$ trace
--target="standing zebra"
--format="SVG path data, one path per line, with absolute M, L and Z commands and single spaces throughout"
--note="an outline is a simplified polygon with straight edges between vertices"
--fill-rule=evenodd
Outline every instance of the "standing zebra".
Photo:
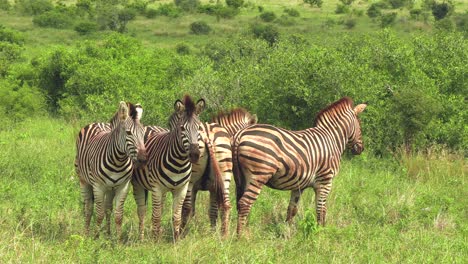
M 353 101 L 349 97 L 344 97 L 324 109 L 317 115 L 314 127 L 299 131 L 291 131 L 264 124 L 258 124 L 245 129 L 235 135 L 233 143 L 234 176 L 237 188 L 237 199 L 238 221 L 237 232 L 240 236 L 252 206 L 260 193 L 261 189 L 265 184 L 272 188 L 282 190 L 291 190 L 291 197 L 287 212 L 287 221 L 290 222 L 297 213 L 297 206 L 303 189 L 310 187 L 314 187 L 317 218 L 319 224 L 324 226 L 326 213 L 326 199 L 331 189 L 333 177 L 338 173 L 341 156 L 347 145 L 351 147 L 353 154 L 359 154 L 364 150 L 361 134 L 360 122 L 357 115 L 365 109 L 366 104 L 357 105 L 353 110 Z
M 170 118 L 169 123 L 170 130 L 169 131 L 156 127 L 150 127 L 146 129 L 149 136 L 146 141 L 146 145 L 148 152 L 148 165 L 144 168 L 135 170 L 132 182 L 134 190 L 134 196 L 138 208 L 140 240 L 144 238 L 144 219 L 146 212 L 146 202 L 147 190 L 152 192 L 153 207 L 152 218 L 154 235 L 157 237 L 161 234 L 161 219 L 163 198 L 169 190 L 173 196 L 173 228 L 174 240 L 178 239 L 180 232 L 181 214 L 182 206 L 187 190 L 192 170 L 192 163 L 196 163 L 200 157 L 199 143 L 201 126 L 198 116 L 205 107 L 205 103 L 202 98 L 195 104 L 189 96 L 185 96 L 183 101 L 177 100 L 174 105 L 175 111 Z M 222 186 L 219 186 L 218 190 L 222 191 Z
M 97 228 L 96 236 L 99 235 L 100 228 L 105 212 L 107 216 L 107 230 L 110 234 L 110 214 L 112 210 L 114 198 L 116 207 L 115 218 L 117 234 L 120 237 L 123 212 L 123 205 L 128 192 L 128 187 L 133 168 L 143 165 L 146 161 L 146 151 L 144 143 L 144 128 L 140 121 L 143 110 L 141 106 L 128 103 L 120 102 L 119 108 L 109 124 L 103 123 L 93 123 L 81 129 L 77 138 L 76 145 L 77 153 L 75 161 L 75 168 L 80 180 L 82 198 L 84 202 L 85 232 L 89 235 L 89 226 L 93 211 L 93 200 L 96 204 Z
M 192 175 L 185 200 L 184 200 L 182 216 L 182 227 L 185 227 L 190 217 L 194 216 L 196 196 L 199 190 L 210 191 L 210 205 L 209 214 L 211 226 L 215 227 L 217 222 L 219 201 L 222 200 L 222 224 L 221 231 L 223 236 L 227 236 L 228 232 L 229 216 L 230 209 L 229 188 L 232 175 L 232 162 L 231 141 L 232 137 L 238 130 L 254 124 L 257 122 L 256 116 L 249 113 L 245 109 L 237 108 L 228 113 L 220 113 L 216 116 L 212 118 L 212 123 L 204 123 L 202 126 L 202 133 L 203 141 L 200 145 L 201 155 L 199 162 L 193 164 L 192 171 Z M 224 186 L 223 197 L 216 197 L 217 192 L 214 187 L 220 184 Z M 222 183 L 216 183 L 216 179 L 222 179 Z

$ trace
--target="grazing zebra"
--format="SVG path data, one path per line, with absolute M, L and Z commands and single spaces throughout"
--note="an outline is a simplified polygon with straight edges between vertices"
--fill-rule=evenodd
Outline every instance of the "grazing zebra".
M 89 226 L 93 211 L 93 200 L 96 204 L 97 228 L 96 236 L 99 235 L 101 225 L 105 212 L 107 216 L 107 230 L 110 234 L 110 214 L 112 210 L 114 198 L 116 207 L 115 220 L 117 233 L 120 237 L 123 212 L 123 205 L 128 192 L 128 185 L 134 168 L 146 164 L 146 151 L 144 143 L 144 128 L 140 121 L 143 110 L 141 106 L 128 103 L 120 102 L 119 109 L 109 123 L 96 123 L 90 124 L 81 129 L 76 141 L 77 154 L 75 161 L 75 168 L 80 180 L 81 194 L 84 202 L 85 232 L 89 235 Z
M 170 129 L 169 131 L 156 127 L 150 127 L 146 129 L 148 137 L 146 143 L 146 147 L 148 151 L 148 163 L 146 167 L 135 170 L 132 182 L 134 190 L 134 196 L 138 208 L 140 240 L 144 238 L 144 219 L 146 212 L 146 201 L 147 191 L 152 191 L 153 208 L 152 215 L 153 233 L 157 238 L 161 232 L 161 220 L 163 199 L 167 192 L 171 192 L 173 196 L 173 228 L 174 240 L 178 239 L 180 232 L 181 216 L 182 204 L 185 198 L 192 171 L 192 163 L 196 163 L 200 157 L 199 143 L 201 126 L 198 116 L 204 108 L 205 103 L 202 98 L 195 104 L 189 96 L 185 96 L 183 101 L 177 100 L 174 105 L 175 111 L 170 118 L 169 125 Z M 222 193 L 222 186 L 218 186 L 217 190 Z
M 366 104 L 357 105 L 354 109 L 352 99 L 345 97 L 323 109 L 317 116 L 314 127 L 299 131 L 291 131 L 269 125 L 259 124 L 246 128 L 235 135 L 233 145 L 234 178 L 236 182 L 238 219 L 237 232 L 240 236 L 252 206 L 264 185 L 281 190 L 291 190 L 291 197 L 287 212 L 287 221 L 290 222 L 297 213 L 297 206 L 302 192 L 305 188 L 314 187 L 317 219 L 320 225 L 325 225 L 326 207 L 326 199 L 331 189 L 333 177 L 338 173 L 341 156 L 347 145 L 351 147 L 353 154 L 359 154 L 364 150 L 361 134 L 360 122 L 357 115 L 365 109 Z
M 190 217 L 194 215 L 196 196 L 199 190 L 210 191 L 210 205 L 209 214 L 211 226 L 215 228 L 218 215 L 218 205 L 220 200 L 222 200 L 222 224 L 221 231 L 223 236 L 227 236 L 228 232 L 229 216 L 230 209 L 229 188 L 232 175 L 232 162 L 231 139 L 235 132 L 257 122 L 256 116 L 249 113 L 245 109 L 237 108 L 228 113 L 220 113 L 211 119 L 213 123 L 204 123 L 202 126 L 202 133 L 203 141 L 200 145 L 201 155 L 199 162 L 193 164 L 192 171 L 192 177 L 190 181 L 186 197 L 183 204 L 182 223 L 182 227 L 185 227 Z M 217 197 L 214 189 L 216 179 L 221 177 L 224 182 L 220 183 L 224 186 L 223 197 Z

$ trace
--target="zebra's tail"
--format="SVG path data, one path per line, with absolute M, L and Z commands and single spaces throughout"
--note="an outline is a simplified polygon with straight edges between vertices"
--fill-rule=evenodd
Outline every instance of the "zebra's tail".
M 239 137 L 240 139 L 239 132 L 238 134 L 237 132 L 232 141 L 232 153 L 233 171 L 234 179 L 236 186 L 236 192 L 237 210 L 239 210 L 239 204 L 238 204 L 244 193 L 245 183 L 241 174 L 240 166 L 238 156 Z
M 210 164 L 211 164 L 214 174 L 214 189 L 219 209 L 220 208 L 226 209 L 227 205 L 224 196 L 224 180 L 222 176 L 221 170 L 219 166 L 218 162 L 215 156 L 214 147 L 210 140 L 211 139 L 206 138 L 205 143 L 209 151 Z

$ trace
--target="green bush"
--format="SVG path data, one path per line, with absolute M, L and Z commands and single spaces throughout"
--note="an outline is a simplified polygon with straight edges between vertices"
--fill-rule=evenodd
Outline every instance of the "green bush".
M 308 4 L 312 7 L 317 6 L 315 7 L 321 8 L 322 4 L 323 4 L 323 0 L 303 0 L 305 4 L 306 3 Z
M 53 10 L 54 7 L 51 1 L 47 0 L 18 0 L 16 1 L 15 2 L 15 9 L 19 11 L 20 13 L 28 15 L 37 15 Z
M 277 19 L 276 19 L 275 23 L 276 23 L 283 26 L 292 26 L 296 24 L 296 21 L 291 17 L 286 15 L 282 15 L 282 16 Z
M 202 21 L 197 21 L 190 24 L 190 32 L 197 35 L 205 35 L 210 33 L 211 29 L 211 28 L 206 22 Z
M 404 7 L 412 8 L 414 1 L 412 0 L 387 0 L 388 4 L 394 9 L 396 9 Z
M 54 10 L 52 11 L 48 11 L 41 14 L 33 18 L 33 23 L 38 26 L 41 27 L 48 27 L 60 29 L 70 28 L 73 24 L 74 22 L 73 18 L 68 15 L 68 14 Z
M 85 21 L 77 24 L 73 29 L 81 35 L 84 35 L 92 33 L 98 30 L 99 29 L 99 25 L 97 23 L 89 21 Z
M 167 3 L 169 4 L 162 4 L 157 8 L 158 15 L 161 15 L 174 18 L 179 17 L 181 14 L 181 9 L 173 4 L 171 3 Z
M 185 11 L 195 11 L 198 7 L 200 4 L 199 0 L 174 0 L 175 5 Z
M 338 4 L 335 10 L 335 13 L 338 14 L 346 14 L 350 12 L 350 9 L 349 5 L 342 4 Z
M 181 55 L 189 55 L 191 52 L 190 46 L 188 44 L 184 43 L 180 43 L 176 45 L 176 52 Z
M 343 23 L 347 29 L 353 29 L 356 25 L 357 22 L 355 18 L 351 17 L 349 17 L 345 19 Z
M 452 10 L 453 10 L 453 6 L 448 2 L 439 3 L 435 2 L 432 6 L 432 13 L 434 17 L 436 20 L 440 20 L 451 14 Z
M 261 19 L 266 22 L 271 22 L 275 20 L 276 18 L 276 14 L 273 12 L 269 11 L 267 12 L 263 12 L 260 16 Z
M 367 15 L 371 18 L 375 18 L 379 16 L 381 16 L 382 13 L 380 8 L 374 3 L 372 4 L 371 4 L 367 10 Z
M 422 15 L 423 12 L 422 9 L 412 9 L 408 12 L 410 12 L 410 17 L 415 20 L 419 20 Z
M 287 14 L 292 17 L 299 17 L 300 15 L 299 11 L 296 10 L 298 9 L 290 8 L 286 8 L 285 7 L 284 12 Z
M 254 24 L 251 26 L 251 30 L 255 37 L 261 39 L 265 40 L 271 46 L 273 46 L 278 40 L 279 36 L 279 32 L 277 28 L 272 25 L 258 24 Z
M 11 9 L 12 7 L 11 2 L 10 4 L 9 0 L 0 0 L 0 10 L 2 10 L 7 11 Z
M 146 13 L 148 4 L 149 4 L 147 0 L 134 0 L 134 1 L 126 5 L 126 7 L 131 8 L 135 10 L 140 14 L 144 14 Z
M 392 12 L 390 13 L 381 14 L 383 15 L 380 17 L 380 26 L 383 28 L 388 27 L 394 24 L 397 16 L 397 13 L 395 12 Z
M 347 5 L 348 6 L 352 4 L 355 0 L 340 0 L 340 1 L 343 5 Z
M 456 25 L 457 30 L 464 33 L 466 38 L 467 36 L 468 38 L 468 11 L 466 11 L 466 12 L 462 14 L 458 14 L 454 17 Z
M 145 14 L 144 14 L 146 18 L 147 18 L 151 19 L 156 17 L 159 13 L 160 12 L 156 9 L 152 8 L 147 8 Z
M 449 18 L 445 18 L 440 20 L 435 21 L 434 27 L 438 30 L 451 32 L 455 31 L 456 27 L 455 23 Z
M 9 42 L 9 43 L 21 45 L 24 44 L 25 39 L 24 36 L 21 32 L 6 28 L 6 27 L 0 24 L 0 42 Z
M 227 5 L 227 6 L 238 9 L 239 8 L 243 6 L 244 2 L 244 0 L 225 0 L 225 1 Z

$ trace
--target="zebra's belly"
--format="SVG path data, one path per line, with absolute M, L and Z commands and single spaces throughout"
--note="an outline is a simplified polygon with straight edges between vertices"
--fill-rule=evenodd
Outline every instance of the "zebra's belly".
M 286 174 L 276 173 L 266 184 L 268 187 L 279 190 L 293 190 L 304 189 L 311 186 L 313 181 L 314 177 L 312 173 L 295 174 L 295 173 Z

